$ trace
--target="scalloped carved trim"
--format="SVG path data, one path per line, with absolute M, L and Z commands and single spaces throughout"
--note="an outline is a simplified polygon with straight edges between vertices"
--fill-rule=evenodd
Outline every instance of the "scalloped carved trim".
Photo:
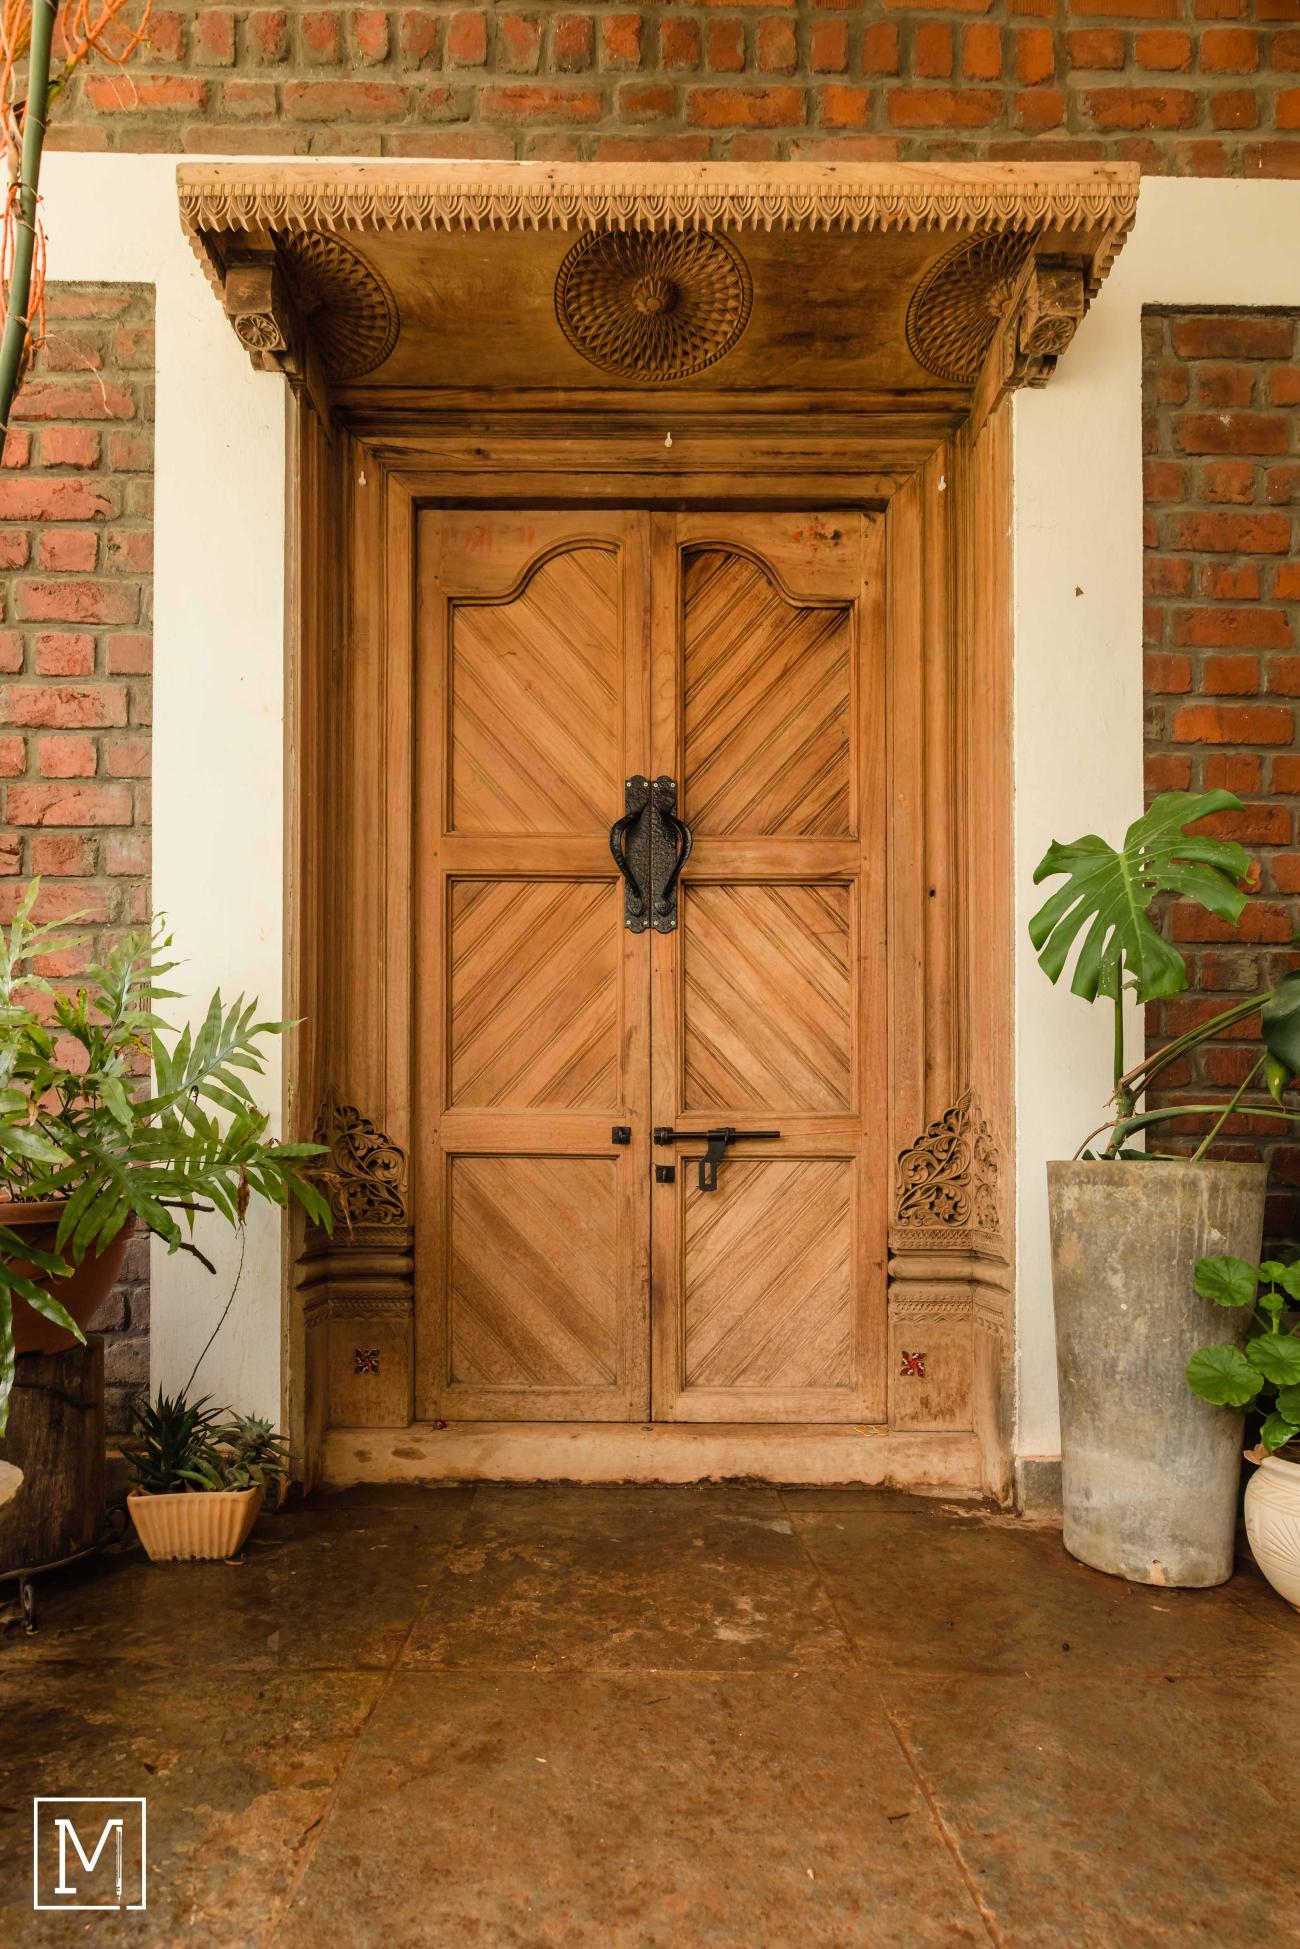
M 602 164 L 227 164 L 183 164 L 177 171 L 182 224 L 191 233 L 260 229 L 703 228 L 1017 230 L 1100 228 L 1109 238 L 1093 269 L 1098 282 L 1135 216 L 1140 171 L 1134 164 L 641 164 L 626 170 Z

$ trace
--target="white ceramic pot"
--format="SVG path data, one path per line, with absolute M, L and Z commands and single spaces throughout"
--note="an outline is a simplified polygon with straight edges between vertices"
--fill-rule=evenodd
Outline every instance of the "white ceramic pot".
M 1258 1566 L 1269 1583 L 1291 1605 L 1300 1611 L 1300 1464 L 1274 1456 L 1266 1456 L 1255 1470 L 1245 1492 L 1245 1521 L 1249 1543 Z
M 235 1556 L 245 1543 L 263 1503 L 263 1492 L 259 1487 L 241 1491 L 201 1491 L 169 1494 L 129 1493 L 127 1503 L 137 1535 L 151 1560 L 220 1560 Z

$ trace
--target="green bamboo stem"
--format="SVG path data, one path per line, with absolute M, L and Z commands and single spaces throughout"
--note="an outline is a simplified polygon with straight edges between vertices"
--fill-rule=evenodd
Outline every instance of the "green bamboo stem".
M 36 241 L 39 176 L 47 123 L 53 32 L 59 0 L 32 0 L 32 21 L 22 147 L 19 167 L 15 246 L 3 333 L 0 337 L 0 448 L 7 434 L 30 331 L 29 311 Z

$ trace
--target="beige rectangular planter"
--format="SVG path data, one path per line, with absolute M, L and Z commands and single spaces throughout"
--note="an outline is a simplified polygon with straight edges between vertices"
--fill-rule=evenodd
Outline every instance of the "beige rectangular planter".
M 222 1560 L 236 1555 L 244 1544 L 262 1507 L 263 1491 L 256 1487 L 241 1491 L 152 1494 L 132 1490 L 127 1499 L 134 1527 L 149 1558 L 155 1561 L 186 1560 Z

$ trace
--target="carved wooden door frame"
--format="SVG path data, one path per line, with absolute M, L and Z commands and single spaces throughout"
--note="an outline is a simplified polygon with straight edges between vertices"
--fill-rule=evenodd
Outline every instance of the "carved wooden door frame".
M 413 532 L 421 505 L 867 506 L 885 509 L 888 590 L 889 1152 L 896 1161 L 890 1234 L 888 1442 L 898 1443 L 897 1480 L 925 1481 L 924 1446 L 965 1436 L 973 1459 L 969 1487 L 1010 1495 L 1012 1383 L 1011 661 L 1009 407 L 995 407 L 979 428 L 920 410 L 885 427 L 814 402 L 783 401 L 757 421 L 746 400 L 645 404 L 580 427 L 583 461 L 574 471 L 575 425 L 566 401 L 532 397 L 430 423 L 364 418 L 328 436 L 308 410 L 294 412 L 290 692 L 291 843 L 290 1011 L 305 1022 L 290 1052 L 289 1123 L 296 1135 L 316 1130 L 331 1147 L 339 1225 L 332 1240 L 295 1237 L 286 1339 L 292 1431 L 309 1476 L 319 1472 L 327 1428 L 401 1431 L 412 1419 L 414 1265 L 407 1172 L 412 1149 Z M 664 436 L 695 413 L 688 458 L 663 459 Z

